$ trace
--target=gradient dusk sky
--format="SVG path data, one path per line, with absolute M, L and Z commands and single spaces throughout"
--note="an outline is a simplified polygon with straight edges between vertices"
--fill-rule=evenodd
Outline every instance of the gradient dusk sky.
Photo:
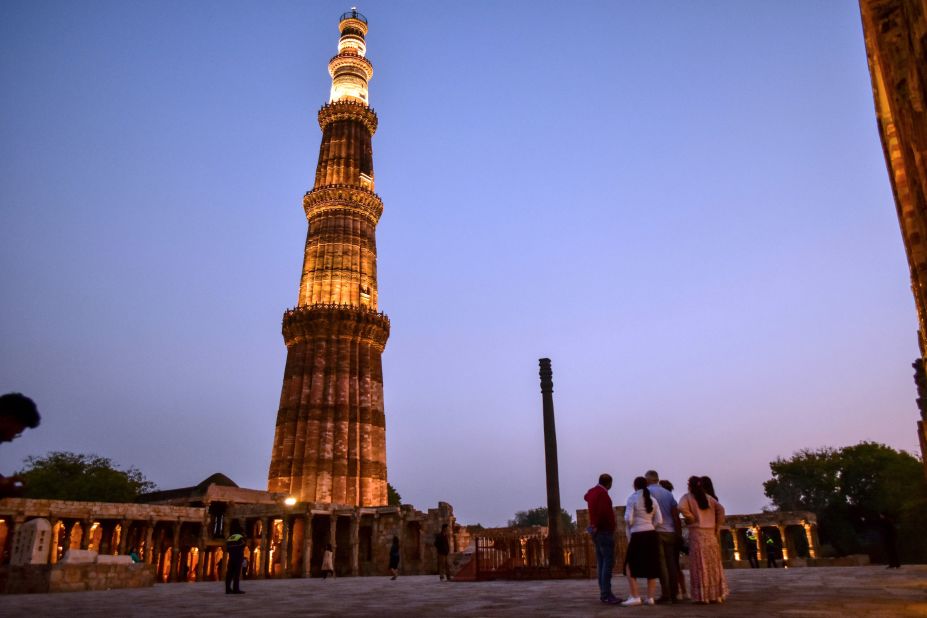
M 573 512 L 601 471 L 615 475 L 615 502 L 624 501 L 634 476 L 654 467 L 681 487 L 689 474 L 710 474 L 729 513 L 759 512 L 770 461 L 805 447 L 842 446 L 869 439 L 917 453 L 915 392 L 910 364 L 917 355 L 916 320 L 904 253 L 877 128 L 856 1 L 735 2 L 372 2 L 357 8 L 369 18 L 368 55 L 376 69 L 369 92 L 381 124 L 373 142 L 377 189 L 386 207 L 377 231 L 380 305 L 393 322 L 384 362 L 389 479 L 406 501 L 423 510 L 450 501 L 461 523 L 497 524 L 546 501 L 538 357 L 552 358 L 563 504 Z M 43 425 L 0 449 L 0 473 L 11 474 L 27 455 L 59 450 L 96 453 L 139 468 L 163 489 L 193 485 L 217 471 L 243 486 L 265 489 L 286 351 L 280 332 L 282 313 L 296 303 L 306 225 L 300 198 L 312 185 L 320 138 L 315 112 L 329 97 L 328 59 L 336 53 L 338 16 L 351 6 L 335 2 L 156 1 L 7 1 L 0 4 L 0 333 L 0 392 L 24 391 L 41 407 Z

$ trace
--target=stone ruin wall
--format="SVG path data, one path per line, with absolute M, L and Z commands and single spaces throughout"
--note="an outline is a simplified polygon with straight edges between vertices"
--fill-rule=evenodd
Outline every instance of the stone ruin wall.
M 335 540 L 336 567 L 341 575 L 387 575 L 389 551 L 393 536 L 400 536 L 402 551 L 401 570 L 402 574 L 436 574 L 437 558 L 433 538 L 447 522 L 452 529 L 452 551 L 462 551 L 470 540 L 466 530 L 456 524 L 452 506 L 444 502 L 424 512 L 407 505 L 390 507 L 355 507 L 313 503 L 285 506 L 282 495 L 262 491 L 212 485 L 202 495 L 170 498 L 175 504 L 128 504 L 7 498 L 0 501 L 0 567 L 4 581 L 16 581 L 16 589 L 41 590 L 91 589 L 129 585 L 146 585 L 141 571 L 150 572 L 152 581 L 219 581 L 224 579 L 224 540 L 233 528 L 243 530 L 251 557 L 265 556 L 263 564 L 253 565 L 246 578 L 316 576 L 321 554 L 311 546 Z M 28 572 L 9 565 L 16 529 L 39 518 L 48 519 L 56 533 L 40 564 L 30 565 Z M 112 565 L 69 565 L 59 563 L 68 549 L 98 551 L 103 556 L 125 555 L 134 546 L 140 546 L 144 569 L 134 569 L 124 585 L 116 581 Z M 321 528 L 314 539 L 311 535 L 312 525 L 323 521 L 329 528 Z M 210 509 L 218 504 L 222 514 L 218 522 Z M 201 506 L 184 506 L 176 504 L 195 499 Z M 301 527 L 301 538 L 293 532 Z

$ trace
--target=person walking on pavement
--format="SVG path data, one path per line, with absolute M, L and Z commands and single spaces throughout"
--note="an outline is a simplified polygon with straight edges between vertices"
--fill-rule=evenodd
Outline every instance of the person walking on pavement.
M 334 579 L 335 575 L 333 561 L 334 560 L 333 547 L 329 542 L 323 554 L 322 566 L 321 569 L 323 580 L 327 578 L 330 574 Z
M 451 581 L 449 558 L 450 548 L 449 527 L 446 523 L 442 525 L 440 533 L 436 534 L 434 541 L 437 554 L 437 568 L 440 581 Z
M 753 528 L 748 528 L 746 532 L 746 552 L 751 568 L 759 568 L 757 556 L 758 549 L 757 548 L 757 538 Z M 754 522 L 754 528 L 756 525 Z
M 399 574 L 400 552 L 400 542 L 398 536 L 394 536 L 392 542 L 389 554 L 389 569 L 392 575 L 391 580 L 396 580 Z
M 598 581 L 601 602 L 614 605 L 622 602 L 613 595 L 611 586 L 612 572 L 614 564 L 614 555 L 616 520 L 612 501 L 608 493 L 614 479 L 608 474 L 604 473 L 599 476 L 598 484 L 585 493 L 584 499 L 587 503 L 589 516 L 589 524 L 588 532 L 592 535 L 595 547 Z
M 880 512 L 878 516 L 878 522 L 880 529 L 883 542 L 883 546 L 886 556 L 888 569 L 897 569 L 901 567 L 901 564 L 898 552 L 897 543 L 897 532 L 894 520 L 886 513 Z
M 240 589 L 240 581 L 244 557 L 245 542 L 244 538 L 241 534 L 235 533 L 228 537 L 226 544 L 226 551 L 228 558 L 225 581 L 225 590 L 226 594 L 245 594 Z
M 778 549 L 775 540 L 771 534 L 767 533 L 765 535 L 765 542 L 767 557 L 767 568 L 778 568 L 778 564 L 776 560 L 778 555 Z

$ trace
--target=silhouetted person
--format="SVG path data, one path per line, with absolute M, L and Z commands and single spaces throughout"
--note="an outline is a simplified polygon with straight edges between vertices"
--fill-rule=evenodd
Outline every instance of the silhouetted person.
M 765 533 L 765 543 L 767 555 L 767 568 L 779 568 L 776 560 L 778 553 L 778 549 L 775 540 L 770 533 Z
M 449 533 L 449 527 L 446 523 L 442 525 L 440 533 L 436 534 L 434 542 L 437 554 L 437 569 L 440 581 L 451 580 L 449 565 L 450 542 Z
M 327 578 L 329 574 L 334 578 L 335 574 L 333 561 L 334 561 L 333 547 L 329 542 L 323 554 L 322 568 L 321 568 L 323 580 Z
M 656 599 L 656 603 L 676 603 L 678 593 L 678 560 L 681 531 L 677 502 L 671 491 L 662 486 L 658 473 L 654 470 L 648 470 L 644 476 L 648 485 L 648 490 L 652 498 L 658 505 L 662 516 L 661 521 L 656 527 L 659 544 L 660 574 L 661 594 L 660 598 Z
M 391 580 L 396 580 L 399 574 L 400 550 L 400 544 L 398 536 L 394 536 L 392 542 L 389 554 L 389 569 L 392 574 Z
M 677 599 L 689 599 L 686 587 L 684 574 L 680 564 L 679 557 L 679 553 L 688 553 L 688 549 L 685 545 L 679 519 L 678 505 L 677 504 L 675 520 L 677 530 L 675 550 L 676 579 L 678 588 L 678 592 Z M 659 485 L 671 493 L 674 491 L 674 486 L 668 479 L 659 479 Z
M 33 400 L 19 393 L 8 393 L 0 397 L 0 443 L 10 442 L 16 438 L 27 428 L 36 428 L 40 423 L 40 416 Z M 0 498 L 18 496 L 22 494 L 24 487 L 22 479 L 16 476 L 6 477 L 0 476 Z
M 747 543 L 746 552 L 751 568 L 759 568 L 757 553 L 757 538 L 752 528 L 748 528 L 746 532 L 746 545 Z
M 893 520 L 886 513 L 879 513 L 878 520 L 885 553 L 888 564 L 887 568 L 900 568 L 901 565 L 897 549 L 897 531 Z
M 240 589 L 240 581 L 244 557 L 245 541 L 241 534 L 236 533 L 229 536 L 226 542 L 226 551 L 228 558 L 225 581 L 225 590 L 226 594 L 245 594 Z

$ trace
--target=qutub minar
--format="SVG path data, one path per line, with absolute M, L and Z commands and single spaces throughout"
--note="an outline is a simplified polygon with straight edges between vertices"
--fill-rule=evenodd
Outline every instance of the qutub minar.
M 375 229 L 384 205 L 375 193 L 371 141 L 377 126 L 377 116 L 369 106 L 368 83 L 374 71 L 366 55 L 367 19 L 354 9 L 340 18 L 338 52 L 328 63 L 332 83 L 330 101 L 317 113 L 322 137 L 313 189 L 304 196 L 303 205 L 309 223 L 297 306 L 284 313 L 283 328 L 287 357 L 268 480 L 268 491 L 287 493 L 301 501 L 363 506 L 387 505 L 385 426 L 381 356 L 391 328 L 387 316 L 378 312 Z

